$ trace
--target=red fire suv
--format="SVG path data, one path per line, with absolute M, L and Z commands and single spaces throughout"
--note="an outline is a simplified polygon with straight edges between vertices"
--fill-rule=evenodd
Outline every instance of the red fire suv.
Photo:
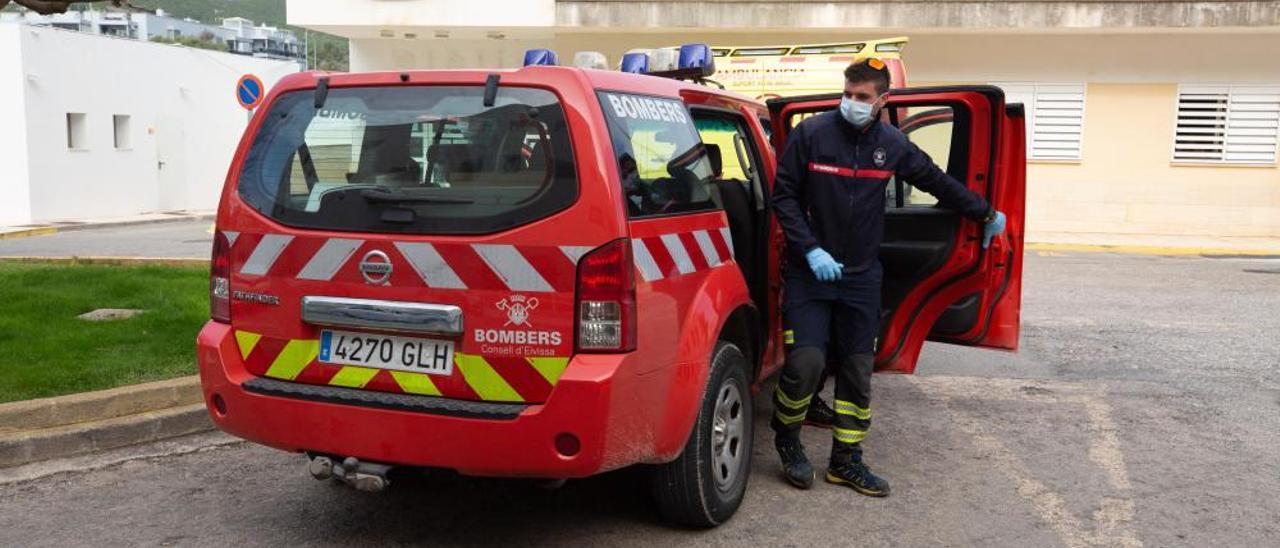
M 760 102 L 698 83 L 651 75 L 555 66 L 530 66 L 517 70 L 447 70 L 355 74 L 299 73 L 282 79 L 253 118 L 233 158 L 218 212 L 211 273 L 211 319 L 198 335 L 198 357 L 206 403 L 217 426 L 237 436 L 311 457 L 311 473 L 377 491 L 392 467 L 444 468 L 470 475 L 558 479 L 582 477 L 636 464 L 652 465 L 652 486 L 661 512 L 673 521 L 702 526 L 719 524 L 734 514 L 746 490 L 753 440 L 752 394 L 783 362 L 779 302 L 783 238 L 768 206 L 776 158 L 794 121 L 838 105 L 838 94 Z M 955 176 L 1009 215 L 1008 233 L 983 250 L 980 227 L 910 191 L 911 181 L 894 180 L 886 197 L 884 315 L 877 351 L 880 370 L 911 373 L 924 340 L 1014 350 L 1018 342 L 1025 172 L 1022 114 L 994 87 L 895 89 L 885 113 Z M 704 70 L 711 56 L 693 51 L 682 69 Z

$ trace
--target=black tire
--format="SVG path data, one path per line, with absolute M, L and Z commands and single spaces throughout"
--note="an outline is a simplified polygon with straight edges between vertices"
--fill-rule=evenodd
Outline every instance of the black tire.
M 669 463 L 654 467 L 651 477 L 651 487 L 660 513 L 668 520 L 683 525 L 702 528 L 714 527 L 731 518 L 742 502 L 748 483 L 752 450 L 752 405 L 747 361 L 742 352 L 733 344 L 721 341 L 716 344 L 711 361 L 711 369 L 697 419 L 680 457 Z M 729 422 L 734 433 L 716 437 L 717 402 L 725 401 L 720 410 Z M 731 451 L 713 453 L 717 448 L 717 440 L 724 440 L 718 445 Z M 736 390 L 737 406 L 733 405 L 731 394 Z

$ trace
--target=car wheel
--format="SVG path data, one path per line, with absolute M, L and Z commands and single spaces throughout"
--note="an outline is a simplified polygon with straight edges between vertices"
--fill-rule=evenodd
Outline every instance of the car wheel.
M 718 342 L 711 358 L 711 369 L 697 419 L 680 457 L 673 461 L 655 468 L 651 480 L 655 498 L 660 511 L 667 519 L 684 525 L 707 528 L 721 524 L 736 512 L 744 496 L 749 478 L 752 449 L 752 405 L 747 372 L 748 364 L 742 352 L 733 343 Z

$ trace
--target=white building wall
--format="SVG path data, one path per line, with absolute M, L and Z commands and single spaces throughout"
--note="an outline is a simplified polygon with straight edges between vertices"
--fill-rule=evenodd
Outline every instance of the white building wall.
M 546 28 L 556 25 L 556 0 L 403 0 L 391 1 L 313 0 L 287 0 L 288 24 L 321 30 L 324 26 L 355 31 L 367 36 L 378 36 L 381 30 L 408 27 L 464 27 L 487 28 Z M 339 33 L 348 37 L 346 32 Z
M 152 211 L 215 208 L 232 154 L 246 125 L 247 115 L 234 99 L 235 83 L 243 73 L 256 73 L 269 88 L 283 75 L 297 70 L 297 64 L 182 47 L 25 26 L 20 32 L 20 50 L 25 66 L 27 146 L 30 153 L 30 216 L 33 221 L 123 216 Z M 67 141 L 67 113 L 86 113 L 87 141 L 82 150 L 70 150 Z M 114 146 L 113 115 L 130 115 L 131 146 L 120 150 Z
M 26 223 L 30 218 L 30 198 L 27 184 L 28 150 L 26 139 L 24 77 L 19 34 L 20 26 L 13 24 L 0 24 L 0 226 Z

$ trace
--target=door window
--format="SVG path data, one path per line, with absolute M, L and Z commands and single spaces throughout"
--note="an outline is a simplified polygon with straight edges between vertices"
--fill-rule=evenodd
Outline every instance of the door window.
M 759 209 L 763 207 L 762 189 L 759 183 L 758 160 L 751 144 L 752 140 L 745 124 L 741 117 L 733 114 L 699 110 L 694 113 L 694 123 L 703 142 L 708 151 L 717 185 L 722 186 L 732 184 L 741 186 L 744 195 L 751 196 L 752 203 Z
M 954 109 L 946 106 L 926 106 L 895 109 L 890 116 L 896 126 L 917 146 L 950 175 L 960 181 L 965 181 L 965 167 L 962 154 L 954 154 L 954 135 L 956 116 Z M 932 207 L 937 205 L 937 199 L 931 195 L 914 187 L 910 181 L 895 177 L 886 190 L 886 207 Z

